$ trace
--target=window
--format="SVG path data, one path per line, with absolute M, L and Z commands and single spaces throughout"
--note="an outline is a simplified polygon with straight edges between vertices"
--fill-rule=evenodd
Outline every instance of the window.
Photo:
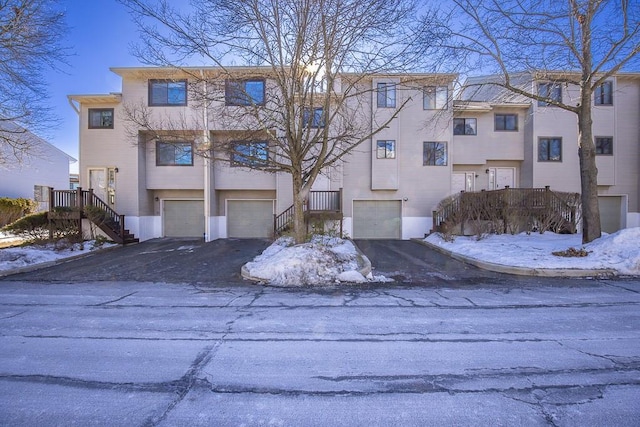
M 562 138 L 540 138 L 538 142 L 538 161 L 545 161 L 562 162 Z
M 395 83 L 377 83 L 377 107 L 382 108 L 396 108 L 396 87 Z
M 477 119 L 473 118 L 456 118 L 453 120 L 454 130 L 454 135 L 477 135 Z
M 428 166 L 447 166 L 447 142 L 424 142 L 423 151 L 423 165 Z
M 193 166 L 193 145 L 189 142 L 162 142 L 158 141 L 156 145 L 156 166 Z
M 494 118 L 495 128 L 496 131 L 518 131 L 518 118 L 517 114 L 495 114 Z
M 611 81 L 605 81 L 600 85 L 595 88 L 594 95 L 594 101 L 595 105 L 613 105 L 612 94 L 612 88 L 613 86 Z
M 540 83 L 538 86 L 538 95 L 545 98 L 558 102 L 562 102 L 562 89 L 559 83 Z M 538 101 L 538 106 L 548 106 L 552 104 L 544 101 Z
M 261 79 L 255 79 L 253 80 L 227 80 L 225 83 L 225 102 L 227 106 L 239 106 L 260 105 L 264 105 L 265 101 L 265 81 Z
M 231 166 L 242 166 L 253 167 L 266 165 L 268 161 L 268 146 L 267 142 L 233 142 L 233 150 L 231 154 Z
M 396 159 L 395 146 L 395 140 L 377 140 L 377 146 L 376 155 L 378 159 Z
M 149 106 L 187 106 L 187 80 L 149 80 Z
M 595 141 L 596 149 L 596 155 L 613 155 L 613 137 L 596 137 Z
M 448 108 L 448 88 L 445 86 L 429 86 L 424 88 L 423 95 L 423 109 L 444 109 Z
M 114 111 L 113 107 L 108 109 L 89 109 L 88 112 L 89 126 L 88 124 L 89 129 L 113 129 L 114 123 Z
M 313 109 L 305 109 L 303 112 L 303 127 L 319 128 L 323 128 L 325 125 L 325 117 L 323 113 L 323 108 L 317 108 Z

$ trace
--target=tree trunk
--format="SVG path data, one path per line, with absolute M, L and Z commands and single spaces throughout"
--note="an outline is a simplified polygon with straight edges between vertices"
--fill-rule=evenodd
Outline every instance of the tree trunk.
M 307 233 L 304 213 L 305 215 L 304 209 L 309 190 L 306 185 L 304 186 L 300 177 L 293 175 L 293 196 L 294 204 L 293 227 L 295 244 L 301 244 L 306 242 Z
M 582 102 L 580 110 L 578 114 L 578 125 L 579 147 L 578 151 L 580 163 L 581 192 L 582 214 L 582 243 L 588 243 L 602 236 L 601 235 L 600 215 L 598 202 L 597 173 L 595 147 L 592 131 L 591 100 L 591 94 L 589 93 L 582 96 Z

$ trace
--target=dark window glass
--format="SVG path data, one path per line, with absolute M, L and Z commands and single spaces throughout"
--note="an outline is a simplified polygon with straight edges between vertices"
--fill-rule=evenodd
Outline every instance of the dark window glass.
M 108 109 L 89 109 L 88 111 L 89 117 L 89 129 L 113 129 L 114 123 L 114 108 Z
M 377 83 L 377 107 L 382 108 L 396 108 L 396 87 L 395 83 Z
M 453 122 L 454 128 L 454 135 L 477 135 L 477 119 L 473 118 L 455 118 Z
M 495 120 L 495 131 L 518 131 L 518 118 L 517 114 L 496 114 L 494 118 Z
M 538 161 L 545 161 L 562 162 L 562 142 L 561 138 L 540 138 L 538 144 Z
M 612 96 L 612 81 L 605 81 L 600 85 L 595 88 L 594 95 L 594 101 L 595 105 L 612 105 L 613 101 Z
M 193 147 L 191 143 L 187 142 L 157 142 L 156 147 L 156 166 L 193 166 Z
M 423 151 L 423 165 L 436 166 L 447 166 L 447 142 L 424 142 Z
M 542 97 L 550 99 L 557 102 L 562 102 L 562 87 L 557 83 L 540 83 L 538 86 L 538 95 Z M 538 101 L 538 106 L 547 106 L 552 105 L 548 102 L 544 101 Z
M 325 125 L 325 117 L 323 113 L 323 108 L 317 108 L 313 109 L 305 109 L 303 112 L 303 127 L 319 128 L 323 128 Z
M 233 106 L 264 105 L 265 99 L 265 81 L 260 79 L 254 80 L 227 80 L 225 84 L 225 102 L 227 106 Z
M 233 144 L 233 150 L 231 154 L 231 166 L 241 166 L 254 167 L 267 165 L 268 159 L 268 146 L 267 142 L 237 142 Z
M 596 141 L 596 155 L 613 155 L 613 137 L 597 137 L 595 143 Z
M 149 106 L 187 106 L 187 80 L 149 80 Z

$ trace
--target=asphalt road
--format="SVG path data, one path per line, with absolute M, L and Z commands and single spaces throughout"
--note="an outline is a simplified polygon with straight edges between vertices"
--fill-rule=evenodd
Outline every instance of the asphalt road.
M 638 426 L 640 411 L 640 281 L 563 280 L 545 283 L 523 281 L 494 285 L 488 276 L 474 286 L 443 279 L 436 287 L 399 282 L 368 287 L 293 290 L 234 283 L 229 285 L 215 284 L 115 281 L 0 281 L 0 425 L 15 426 L 99 425 L 154 426 L 406 426 L 447 425 Z M 422 274 L 418 267 L 411 280 Z

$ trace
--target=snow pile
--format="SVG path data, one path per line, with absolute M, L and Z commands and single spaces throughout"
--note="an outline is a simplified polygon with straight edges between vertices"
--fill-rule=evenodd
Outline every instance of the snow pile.
M 613 270 L 620 274 L 640 275 L 640 228 L 628 228 L 602 237 L 586 245 L 582 245 L 582 234 L 556 234 L 550 232 L 512 235 L 508 234 L 490 235 L 480 240 L 475 237 L 457 236 L 453 242 L 444 240 L 438 233 L 431 234 L 424 241 L 455 253 L 481 261 L 508 266 L 528 268 L 565 269 L 606 269 Z M 553 252 L 565 251 L 571 248 L 579 249 L 584 248 L 589 254 L 585 257 L 568 257 L 554 256 Z
M 294 240 L 289 237 L 282 237 L 277 240 L 251 262 L 245 264 L 244 268 L 248 275 L 264 283 L 268 283 L 275 286 L 293 286 L 320 285 L 335 282 L 350 282 L 361 283 L 367 280 L 358 271 L 358 252 L 351 241 L 334 237 L 314 236 L 311 242 L 299 245 L 294 245 Z
M 584 246 L 585 250 L 590 251 L 589 257 L 597 258 L 606 264 L 610 268 L 617 270 L 621 274 L 636 275 L 640 275 L 640 227 L 625 229 L 609 235 L 605 235 Z
M 99 246 L 95 246 L 95 241 L 88 241 L 81 244 L 77 243 L 67 246 L 63 249 L 59 249 L 55 244 L 51 243 L 40 245 L 34 245 L 18 247 L 5 248 L 0 251 L 0 271 L 5 271 L 28 266 L 30 265 L 44 263 L 82 254 L 87 253 L 98 248 L 103 248 L 116 245 L 112 243 L 105 243 Z

